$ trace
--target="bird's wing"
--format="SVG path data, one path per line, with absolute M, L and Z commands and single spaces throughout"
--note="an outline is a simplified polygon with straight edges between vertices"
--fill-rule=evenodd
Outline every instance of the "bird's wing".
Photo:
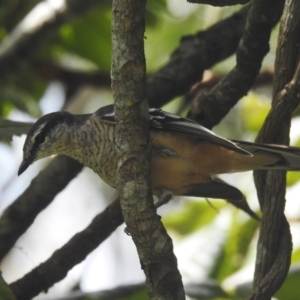
M 244 150 L 234 143 L 227 139 L 221 137 L 215 134 L 211 131 L 197 123 L 189 119 L 180 117 L 180 116 L 163 111 L 161 109 L 149 108 L 150 118 L 150 126 L 153 128 L 162 130 L 167 131 L 176 132 L 188 135 L 201 140 L 208 141 L 212 143 L 245 155 L 251 155 L 248 151 Z
M 150 128 L 160 130 L 179 133 L 187 135 L 202 140 L 210 142 L 244 155 L 252 155 L 247 151 L 242 149 L 238 145 L 227 139 L 221 137 L 215 134 L 211 131 L 197 123 L 189 119 L 180 117 L 180 116 L 166 112 L 160 109 L 152 108 L 149 109 L 150 119 Z M 96 113 L 98 117 L 104 120 L 111 122 L 115 122 L 114 105 L 109 105 L 99 109 Z
M 98 117 L 99 117 L 103 120 L 104 120 L 115 123 L 116 122 L 115 118 L 114 105 L 109 105 L 102 107 L 95 112 L 94 114 Z

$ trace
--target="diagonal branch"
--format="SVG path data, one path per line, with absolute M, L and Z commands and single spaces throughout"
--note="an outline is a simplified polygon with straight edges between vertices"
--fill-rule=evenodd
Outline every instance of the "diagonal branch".
M 49 37 L 49 35 L 54 34 L 59 27 L 71 19 L 75 16 L 81 15 L 94 6 L 101 3 L 101 0 L 88 0 L 84 1 L 78 0 L 64 0 L 55 5 L 51 4 L 50 2 L 44 1 L 36 5 L 32 10 L 20 23 L 1 44 L 0 51 L 0 70 L 1 82 L 9 77 L 9 75 L 13 74 L 26 62 L 28 63 L 35 53 L 33 50 L 34 48 L 36 52 Z
M 88 227 L 75 235 L 61 248 L 55 251 L 49 259 L 31 271 L 22 278 L 11 284 L 10 286 L 18 300 L 29 300 L 43 291 L 46 291 L 57 282 L 63 279 L 67 275 L 68 271 L 76 265 L 84 260 L 86 256 L 101 244 L 117 227 L 123 223 L 123 218 L 119 201 L 116 200 L 106 208 L 103 212 L 96 216 Z
M 189 115 L 189 117 L 198 121 L 206 127 L 211 128 L 220 122 L 220 121 L 239 100 L 243 96 L 247 93 L 253 84 L 258 73 L 261 67 L 262 60 L 269 50 L 269 40 L 272 28 L 278 21 L 282 12 L 284 1 L 280 0 L 272 1 L 273 0 L 263 1 L 257 0 L 253 1 L 248 15 L 246 27 L 237 51 L 237 64 L 224 79 L 219 82 L 213 89 L 208 92 L 203 93 L 198 99 L 195 99 L 194 104 Z
M 180 96 L 187 93 L 193 85 L 201 79 L 204 71 L 233 54 L 236 50 L 244 29 L 246 19 L 250 6 L 248 5 L 225 20 L 221 21 L 204 31 L 201 31 L 194 35 L 187 36 L 182 38 L 180 45 L 173 53 L 168 63 L 148 79 L 148 100 L 151 107 L 161 107 L 175 97 Z
M 0 220 L 0 259 L 2 259 L 14 245 L 19 237 L 30 227 L 37 215 L 51 203 L 57 194 L 63 190 L 74 177 L 81 171 L 83 166 L 69 157 L 59 156 L 51 163 L 32 181 L 30 185 L 23 194 L 19 196 L 17 200 L 5 210 Z M 52 182 L 56 184 L 48 184 Z
M 200 32 L 196 35 L 185 39 L 177 50 L 173 54 L 169 63 L 151 77 L 148 81 L 148 99 L 151 106 L 160 106 L 169 101 L 175 96 L 186 92 L 194 82 L 198 80 L 204 70 L 213 64 L 225 58 L 234 52 L 242 32 L 248 10 L 247 6 L 239 12 L 223 21 L 213 26 L 206 31 Z M 0 254 L 1 259 L 6 254 L 20 236 L 32 223 L 39 212 L 36 208 L 42 206 L 33 206 L 28 204 L 31 200 L 41 180 L 46 188 L 53 191 L 53 199 L 59 191 L 55 191 L 53 187 L 59 186 L 58 177 L 51 176 L 52 170 L 58 170 L 61 176 L 65 176 L 65 181 L 71 181 L 76 176 L 63 167 L 66 163 L 62 162 L 60 171 L 60 165 L 54 165 L 56 161 L 52 161 L 44 171 L 39 174 L 42 178 L 33 180 L 31 184 L 23 194 L 16 202 L 11 205 L 11 210 L 19 210 L 18 206 L 27 207 L 27 219 L 30 215 L 32 220 L 26 223 L 27 227 L 21 222 L 9 227 L 9 234 L 15 237 L 7 244 L 5 237 L 0 234 L 0 243 L 5 249 Z M 1 53 L 5 56 L 0 57 L 0 66 L 6 58 L 7 53 Z M 7 221 L 9 215 L 5 214 L 5 221 L 0 220 L 0 225 Z M 74 168 L 73 164 L 78 164 L 72 161 L 69 167 L 71 171 Z M 47 185 L 47 178 L 51 178 Z M 224 51 L 218 49 L 224 47 Z M 32 209 L 34 213 L 28 211 Z M 214 53 L 213 56 L 208 54 Z M 49 200 L 48 205 L 52 202 Z M 8 222 L 12 223 L 13 219 Z M 201 59 L 202 55 L 205 59 Z M 198 64 L 193 62 L 199 62 Z
M 149 102 L 159 106 L 169 101 L 176 95 L 185 93 L 194 82 L 198 80 L 205 68 L 209 68 L 213 64 L 231 55 L 235 50 L 243 29 L 246 15 L 248 11 L 248 7 L 244 7 L 241 11 L 227 19 L 213 26 L 206 31 L 198 33 L 196 36 L 187 38 L 183 41 L 179 49 L 173 55 L 169 63 L 156 74 L 152 78 L 148 83 L 149 95 Z M 7 245 L 2 254 L 3 256 L 22 233 L 26 231 L 39 212 L 34 207 L 27 204 L 35 193 L 36 185 L 38 185 L 40 180 L 44 182 L 46 177 L 52 178 L 51 185 L 45 183 L 45 187 L 52 190 L 58 183 L 58 177 L 49 176 L 48 172 L 52 173 L 51 168 L 57 169 L 61 176 L 65 176 L 65 180 L 71 180 L 75 175 L 69 174 L 68 168 L 64 171 L 57 166 L 52 166 L 54 161 L 49 164 L 49 166 L 40 174 L 41 178 L 35 179 L 24 194 L 20 196 L 19 201 L 13 204 L 11 210 L 18 209 L 13 206 L 23 206 L 29 209 L 34 209 L 35 213 L 27 213 L 31 218 L 30 222 L 27 222 L 28 225 L 21 230 L 19 224 L 15 222 L 14 226 L 10 227 L 11 233 L 14 237 L 14 241 Z M 49 282 L 48 288 L 55 282 L 60 280 L 56 278 Z M 5 244 L 4 237 L 0 235 L 0 244 Z M 3 62 L 4 56 L 0 58 L 0 66 Z M 40 270 L 36 270 L 33 274 L 40 274 Z M 225 46 L 225 51 L 218 49 Z M 53 191 L 53 198 L 58 191 Z M 98 227 L 98 231 L 103 230 L 103 227 Z M 73 169 L 72 162 L 69 168 Z M 200 59 L 203 55 L 206 59 Z M 187 51 L 191 47 L 192 51 Z M 175 68 L 177 64 L 180 68 Z M 26 54 L 23 59 L 26 59 Z M 181 79 L 183 81 L 181 86 Z

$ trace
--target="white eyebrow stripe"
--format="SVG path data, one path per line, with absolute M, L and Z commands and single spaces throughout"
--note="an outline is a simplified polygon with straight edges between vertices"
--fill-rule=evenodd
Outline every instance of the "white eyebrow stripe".
M 103 116 L 104 117 L 115 117 L 115 112 L 111 112 L 113 113 L 108 113 Z
M 34 133 L 31 138 L 31 141 L 34 142 L 35 138 L 43 129 L 46 125 L 46 123 L 44 123 L 40 125 Z

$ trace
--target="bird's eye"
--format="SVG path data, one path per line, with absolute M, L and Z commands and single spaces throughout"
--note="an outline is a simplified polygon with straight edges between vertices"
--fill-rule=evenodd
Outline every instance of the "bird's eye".
M 40 133 L 41 134 L 38 134 L 35 138 L 35 142 L 39 144 L 43 143 L 45 140 L 45 135 L 44 135 Z

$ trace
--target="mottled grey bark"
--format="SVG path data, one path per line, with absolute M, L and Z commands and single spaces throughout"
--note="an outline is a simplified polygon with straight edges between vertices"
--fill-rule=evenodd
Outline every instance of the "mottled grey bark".
M 181 276 L 177 268 L 177 261 L 173 251 L 173 244 L 155 211 L 150 182 L 150 170 L 151 148 L 148 127 L 149 118 L 148 111 L 148 103 L 146 97 L 146 72 L 144 52 L 145 10 L 146 0 L 134 1 L 113 0 L 112 40 L 112 89 L 115 101 L 115 109 L 118 122 L 116 126 L 116 143 L 119 159 L 119 165 L 116 184 L 120 194 L 122 212 L 129 231 L 137 248 L 142 268 L 145 272 L 147 291 L 150 299 L 185 299 Z
M 266 300 L 271 299 L 272 295 L 280 288 L 286 277 L 289 269 L 292 249 L 292 243 L 289 225 L 284 214 L 285 202 L 285 178 L 286 172 L 274 172 L 276 171 L 262 172 L 256 171 L 254 177 L 256 186 L 263 215 L 257 249 L 256 267 L 254 281 L 253 294 L 247 299 L 252 300 Z M 300 13 L 300 3 L 296 0 L 287 0 L 281 22 L 276 57 L 274 79 L 274 86 L 272 107 L 257 138 L 257 142 L 270 143 L 276 143 L 289 144 L 289 132 L 292 113 L 299 104 L 300 80 L 300 67 L 299 52 L 300 38 L 299 34 L 300 28 L 300 21 L 298 17 Z

